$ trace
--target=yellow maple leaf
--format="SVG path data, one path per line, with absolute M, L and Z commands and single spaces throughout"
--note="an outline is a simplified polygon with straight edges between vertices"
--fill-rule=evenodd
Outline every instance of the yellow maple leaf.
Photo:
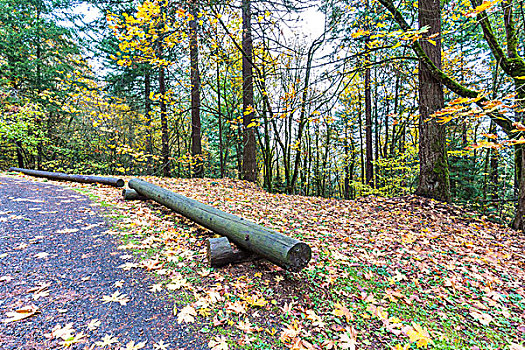
M 422 328 L 419 324 L 413 323 L 412 322 L 412 326 L 406 333 L 410 340 L 410 342 L 416 342 L 416 344 L 418 348 L 422 347 L 427 348 L 429 344 L 433 343 L 431 339 L 430 340 L 430 335 L 426 328 Z
M 245 298 L 246 302 L 251 306 L 256 307 L 264 307 L 268 302 L 264 297 L 255 295 L 256 296 L 249 296 Z
M 334 306 L 333 314 L 338 317 L 342 317 L 343 316 L 345 317 L 347 322 L 351 322 L 349 321 L 353 320 L 353 315 L 346 307 L 339 303 L 336 303 Z
M 497 0 L 493 1 L 485 1 L 474 9 L 474 13 L 476 14 L 484 11 L 490 8 L 499 1 Z

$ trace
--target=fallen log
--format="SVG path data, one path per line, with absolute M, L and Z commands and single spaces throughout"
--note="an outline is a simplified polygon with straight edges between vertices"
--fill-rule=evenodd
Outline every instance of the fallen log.
M 220 237 L 218 238 L 209 238 L 207 241 L 207 257 L 211 267 L 220 267 L 225 265 L 257 260 L 261 258 L 256 255 L 247 251 L 241 250 L 233 251 L 231 244 L 227 237 Z
M 147 200 L 148 198 L 146 197 L 141 195 L 134 190 L 132 189 L 123 189 L 122 191 L 123 199 L 126 200 Z
M 50 179 L 55 180 L 61 180 L 74 182 L 87 183 L 96 183 L 108 185 L 116 187 L 124 187 L 124 180 L 117 178 L 96 176 L 86 175 L 77 175 L 69 174 L 58 172 L 50 172 L 35 170 L 12 167 L 8 171 L 18 172 L 37 177 L 41 177 Z
M 292 271 L 299 271 L 307 265 L 311 257 L 311 248 L 305 243 L 264 227 L 242 218 L 219 210 L 194 200 L 139 179 L 131 179 L 128 184 L 130 188 L 135 189 L 138 193 L 163 205 L 207 228 L 219 234 L 227 237 L 238 246 L 243 249 L 254 253 L 285 269 Z

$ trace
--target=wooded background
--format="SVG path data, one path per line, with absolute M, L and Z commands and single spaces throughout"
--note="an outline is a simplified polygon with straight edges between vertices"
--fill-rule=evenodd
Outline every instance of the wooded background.
M 249 1 L 94 1 L 0 0 L 0 168 L 13 166 L 87 174 L 144 175 L 183 177 L 237 178 L 257 182 L 269 191 L 350 199 L 366 195 L 400 196 L 414 193 L 475 208 L 490 219 L 523 229 L 525 208 L 523 126 L 525 91 L 525 6 L 523 1 L 442 1 L 430 0 L 408 1 Z M 312 34 L 304 19 L 324 21 L 324 31 Z

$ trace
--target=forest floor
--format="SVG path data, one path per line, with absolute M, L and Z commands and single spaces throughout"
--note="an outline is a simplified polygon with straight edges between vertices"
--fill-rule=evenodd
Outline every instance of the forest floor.
M 60 184 L 87 195 L 104 210 L 113 226 L 104 232 L 119 239 L 123 262 L 116 270 L 148 270 L 156 279 L 149 287 L 150 293 L 173 293 L 174 320 L 167 318 L 165 322 L 194 328 L 211 349 L 414 349 L 418 348 L 453 349 L 525 349 L 525 235 L 508 228 L 478 219 L 474 214 L 453 206 L 413 196 L 389 199 L 372 197 L 349 201 L 267 193 L 253 184 L 232 180 L 198 179 L 166 179 L 143 177 L 148 181 L 302 240 L 312 247 L 313 258 L 307 268 L 298 273 L 291 273 L 262 260 L 218 269 L 209 268 L 206 261 L 206 240 L 214 234 L 152 201 L 122 201 L 121 190 L 104 186 L 57 182 L 31 178 L 32 181 Z M 143 348 L 152 348 L 153 340 Z M 19 179 L 29 179 L 22 175 L 15 175 Z

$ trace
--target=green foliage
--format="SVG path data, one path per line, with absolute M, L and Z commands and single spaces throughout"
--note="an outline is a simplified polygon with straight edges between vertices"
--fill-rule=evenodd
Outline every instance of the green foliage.
M 417 159 L 417 149 L 412 148 L 403 153 L 390 158 L 381 158 L 374 162 L 376 173 L 376 190 L 380 196 L 389 197 L 402 196 L 412 194 L 415 188 L 419 169 L 419 163 Z

